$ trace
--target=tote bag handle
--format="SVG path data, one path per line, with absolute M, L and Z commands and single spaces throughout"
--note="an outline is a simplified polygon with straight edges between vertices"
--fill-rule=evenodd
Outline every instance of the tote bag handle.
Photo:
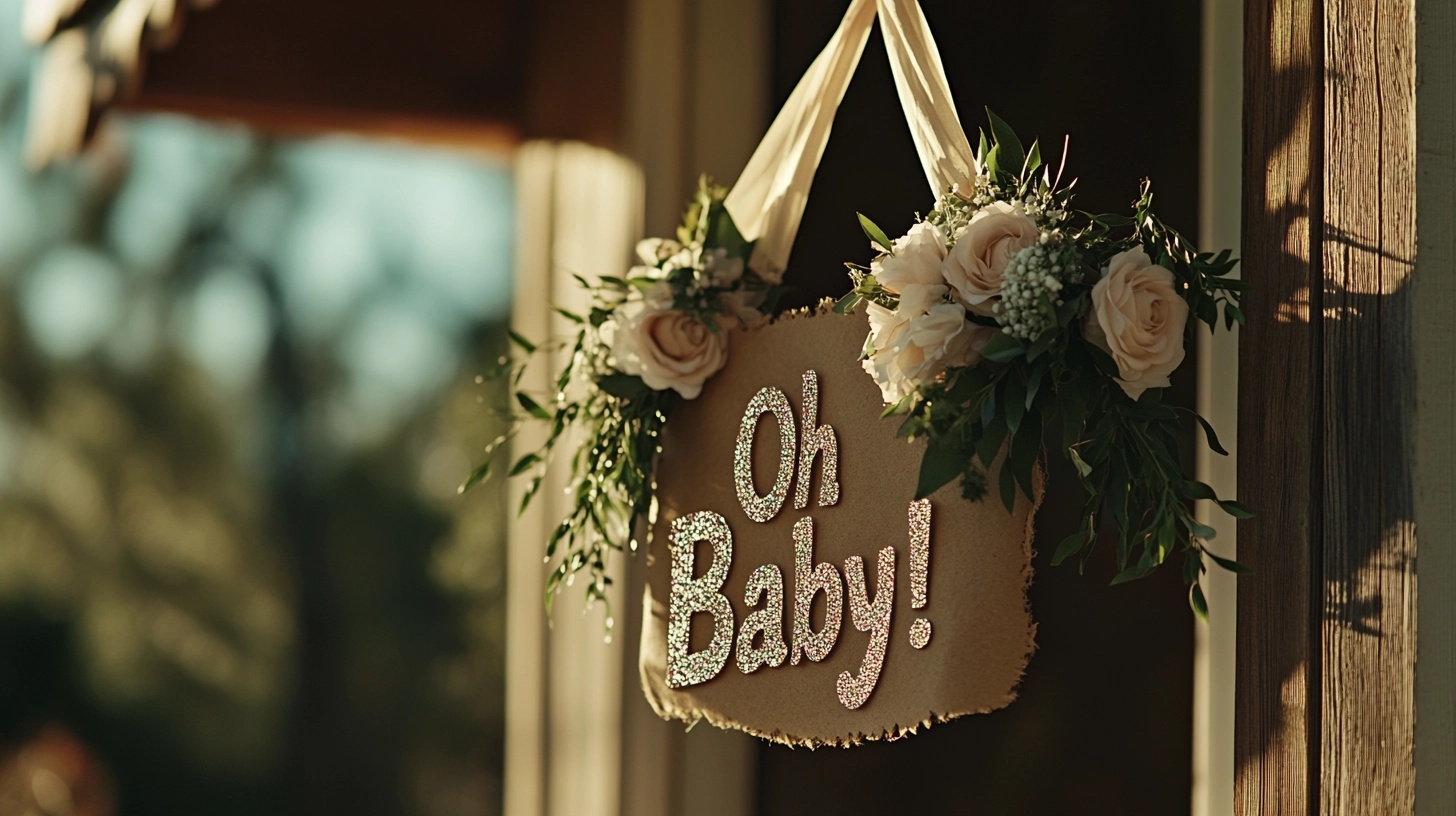
M 878 14 L 900 100 L 934 198 L 956 187 L 968 186 L 979 168 L 956 111 L 936 45 L 918 0 L 853 0 L 837 31 L 807 71 L 772 124 L 725 201 L 725 206 L 745 239 L 758 242 L 749 265 L 768 280 L 781 280 L 807 202 L 809 189 L 828 140 L 835 116 Z

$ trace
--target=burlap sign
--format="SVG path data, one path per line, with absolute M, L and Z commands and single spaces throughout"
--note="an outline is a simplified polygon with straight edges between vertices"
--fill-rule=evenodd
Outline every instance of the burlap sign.
M 729 365 L 710 380 L 699 398 L 679 405 L 666 429 L 657 473 L 659 514 L 651 535 L 640 666 L 645 695 L 660 715 L 691 721 L 700 718 L 793 745 L 849 744 L 908 733 L 921 726 L 1006 706 L 1011 700 L 1033 647 L 1034 626 L 1027 605 L 1034 504 L 1021 498 L 1012 514 L 994 497 L 972 503 L 953 482 L 918 507 L 913 504 L 923 445 L 896 438 L 897 420 L 879 418 L 883 405 L 876 385 L 858 364 L 867 329 L 864 317 L 823 314 L 787 317 L 767 326 L 732 336 Z M 793 440 L 786 438 L 774 412 L 749 403 L 766 387 L 780 390 L 792 410 Z M 735 449 L 743 428 L 752 450 L 752 492 L 745 500 L 735 480 Z M 838 497 L 825 490 L 830 447 L 837 448 Z M 796 527 L 799 540 L 812 540 L 811 554 L 796 576 Z M 669 646 L 669 605 L 682 620 L 675 654 Z M 826 608 L 841 607 L 837 637 L 826 626 Z M 805 392 L 806 371 L 817 386 L 817 401 Z M 750 518 L 745 502 L 759 515 L 773 514 L 765 523 Z M 809 615 L 801 615 L 809 591 L 815 590 Z M 914 520 L 929 515 L 929 536 Z M 731 535 L 731 557 L 721 544 Z

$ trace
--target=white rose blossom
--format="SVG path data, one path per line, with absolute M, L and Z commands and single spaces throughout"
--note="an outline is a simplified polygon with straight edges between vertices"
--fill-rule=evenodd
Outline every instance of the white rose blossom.
M 883 288 L 895 294 L 903 294 L 904 287 L 916 285 L 936 285 L 944 283 L 941 270 L 947 251 L 947 242 L 944 233 L 936 226 L 927 222 L 918 222 L 906 234 L 892 242 L 893 252 L 878 258 L 871 265 L 871 273 Z
M 1087 339 L 1109 353 L 1119 368 L 1118 384 L 1135 401 L 1146 389 L 1168 387 L 1170 374 L 1185 358 L 1184 336 L 1189 310 L 1187 303 L 1176 291 L 1176 279 L 1170 270 L 1154 264 L 1141 247 L 1114 255 L 1102 277 L 1092 290 L 1092 308 L 1084 332 Z
M 620 371 L 639 376 L 648 387 L 659 391 L 671 388 L 687 399 L 695 399 L 700 393 L 704 382 L 723 367 L 727 359 L 727 333 L 710 328 L 697 318 L 681 310 L 652 308 L 644 301 L 633 300 L 618 308 L 610 331 L 612 352 Z
M 672 239 L 656 238 L 648 238 L 638 242 L 636 246 L 636 253 L 640 261 L 645 265 L 657 267 L 661 262 L 682 251 L 683 247 L 680 243 Z
M 943 285 L 915 285 L 906 288 L 898 307 L 892 310 L 874 303 L 868 305 L 872 353 L 861 365 L 876 380 L 886 404 L 893 404 L 923 385 L 931 383 L 948 368 L 972 365 L 979 360 L 979 350 L 997 331 L 969 323 L 963 305 L 942 301 L 949 288 Z

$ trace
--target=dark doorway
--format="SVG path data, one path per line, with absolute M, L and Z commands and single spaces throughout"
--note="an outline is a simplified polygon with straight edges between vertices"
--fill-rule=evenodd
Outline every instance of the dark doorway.
M 1073 565 L 1050 567 L 1050 553 L 1075 524 L 1081 496 L 1074 475 L 1053 463 L 1046 502 L 1038 516 L 1036 575 L 1030 592 L 1039 642 L 1016 702 L 999 712 L 940 725 L 904 741 L 850 749 L 794 750 L 766 744 L 760 749 L 760 814 L 931 812 L 1018 814 L 1187 814 L 1190 805 L 1194 621 L 1176 568 L 1142 581 L 1109 588 L 1114 569 L 1110 543 L 1080 576 Z M 1196 224 L 1198 184 L 1200 3 L 1151 0 L 1044 0 L 1006 5 L 923 0 L 967 129 L 984 120 L 982 106 L 989 106 L 1026 136 L 1041 137 L 1044 155 L 1060 156 L 1063 133 L 1073 134 L 1066 172 L 1079 178 L 1078 206 L 1089 211 L 1125 210 L 1143 177 L 1154 179 L 1160 213 L 1173 224 Z M 931 203 L 898 103 L 882 42 L 875 33 L 846 98 L 805 215 L 788 278 L 799 306 L 848 288 L 841 261 L 869 261 L 868 245 L 845 207 L 864 210 L 891 234 L 900 235 Z M 841 0 L 784 0 L 774 5 L 774 105 L 781 104 L 837 23 L 845 6 Z M 1195 372 L 1186 364 L 1174 380 L 1176 402 L 1192 405 Z

